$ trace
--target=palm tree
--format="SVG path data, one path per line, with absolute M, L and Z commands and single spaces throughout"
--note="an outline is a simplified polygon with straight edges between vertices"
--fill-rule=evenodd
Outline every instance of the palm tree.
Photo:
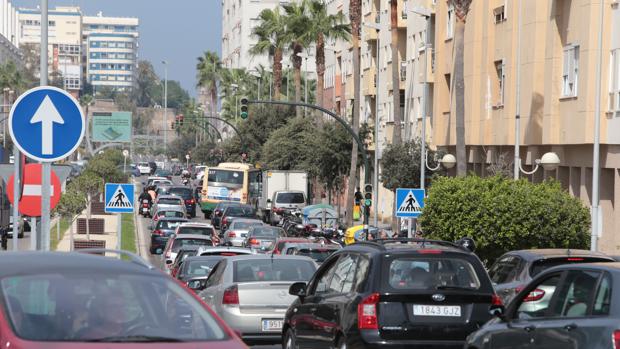
M 320 106 L 323 106 L 323 89 L 325 69 L 325 40 L 350 40 L 351 28 L 349 24 L 344 24 L 346 18 L 341 11 L 334 15 L 328 15 L 326 5 L 323 1 L 313 0 L 309 3 L 308 12 L 309 21 L 311 24 L 310 34 L 316 44 L 315 59 L 317 75 L 316 103 Z
M 90 139 L 90 128 L 89 107 L 94 104 L 94 98 L 91 94 L 86 94 L 81 96 L 79 100 L 80 104 L 84 110 L 84 115 L 86 119 L 87 125 L 85 133 L 85 140 L 88 151 L 91 157 L 94 156 L 94 151 Z
M 360 35 L 362 12 L 362 7 L 361 0 L 350 0 L 349 9 L 349 17 L 351 25 L 352 42 L 354 86 L 354 93 L 352 117 L 352 127 L 355 133 L 359 133 L 360 92 L 360 39 Z M 346 221 L 348 226 L 351 226 L 353 221 L 353 209 L 354 195 L 356 187 L 357 177 L 358 146 L 356 142 L 352 142 L 351 162 L 349 172 L 346 200 Z M 367 171 L 371 169 L 364 169 Z
M 309 34 L 310 28 L 310 21 L 307 15 L 307 0 L 303 0 L 299 2 L 294 2 L 283 6 L 286 16 L 286 26 L 287 40 L 290 44 L 291 54 L 291 60 L 294 72 L 295 94 L 295 102 L 301 102 L 301 75 L 302 59 L 301 54 L 306 47 L 310 46 L 311 38 Z M 297 117 L 301 116 L 301 108 L 296 108 Z
M 279 101 L 281 88 L 282 74 L 282 64 L 283 52 L 287 44 L 286 25 L 285 17 L 280 12 L 278 7 L 272 10 L 268 9 L 263 10 L 259 16 L 260 24 L 253 29 L 253 35 L 258 38 L 257 44 L 249 50 L 251 54 L 262 54 L 267 53 L 273 56 L 274 99 Z
M 466 17 L 469 11 L 472 0 L 448 0 L 450 4 L 454 7 L 456 19 L 454 41 L 454 82 L 456 125 L 456 147 L 457 169 L 457 176 L 465 176 L 467 171 L 465 136 L 465 122 L 464 87 L 464 37 Z
M 398 145 L 402 142 L 401 137 L 400 92 L 399 85 L 400 87 L 399 64 L 398 39 L 398 20 L 399 16 L 398 9 L 398 0 L 390 0 L 391 26 L 391 42 L 392 64 L 392 78 L 393 108 L 394 122 L 392 142 L 394 145 Z
M 209 51 L 203 53 L 203 56 L 199 57 L 197 65 L 198 77 L 198 86 L 207 88 L 210 94 L 211 114 L 213 117 L 216 113 L 217 85 L 220 78 L 221 63 L 217 53 Z
M 26 78 L 25 74 L 21 71 L 13 61 L 9 61 L 4 64 L 0 66 L 0 90 L 8 88 L 15 91 L 16 95 L 20 94 L 28 88 L 29 83 Z

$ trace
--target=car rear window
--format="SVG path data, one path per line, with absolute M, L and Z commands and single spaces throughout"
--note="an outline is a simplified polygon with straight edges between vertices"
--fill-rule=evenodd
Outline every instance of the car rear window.
M 180 228 L 179 229 L 178 234 L 186 234 L 205 235 L 214 235 L 214 231 L 213 228 L 207 227 L 182 227 Z
M 257 237 L 261 237 L 274 238 L 287 236 L 283 230 L 277 228 L 267 227 L 261 227 L 259 228 L 254 228 L 252 232 L 252 236 Z
M 159 200 L 158 199 L 158 204 L 167 205 L 181 205 L 182 203 L 181 199 L 177 198 L 163 198 Z
M 230 229 L 234 229 L 247 230 L 251 227 L 254 226 L 259 226 L 263 224 L 259 222 L 253 223 L 255 222 L 233 222 L 233 224 Z
M 173 243 L 172 248 L 171 246 L 171 251 L 176 253 L 177 252 L 181 250 L 182 248 L 190 246 L 213 246 L 213 244 L 211 240 L 207 239 L 198 239 L 180 238 L 176 238 Z
M 322 263 L 336 250 L 326 249 L 314 249 L 302 248 L 297 251 L 296 255 L 299 255 L 306 256 L 313 259 L 314 260 L 318 263 Z
M 169 194 L 172 195 L 176 195 L 181 197 L 185 199 L 191 199 L 192 197 L 192 190 L 189 188 L 172 188 L 169 190 Z
M 278 193 L 276 199 L 276 203 L 291 204 L 303 204 L 305 201 L 303 193 Z
M 190 261 L 188 267 L 187 272 L 187 276 L 195 277 L 198 276 L 207 276 L 215 265 L 220 261 L 216 259 L 205 261 Z
M 383 285 L 395 290 L 431 290 L 456 288 L 463 289 L 478 290 L 481 286 L 480 281 L 472 264 L 466 259 L 450 257 L 433 257 L 429 258 L 421 257 L 405 257 L 386 260 L 387 266 L 387 278 L 384 278 Z
M 184 216 L 183 212 L 177 211 L 158 211 L 157 215 L 160 217 L 183 218 Z
M 270 259 L 252 259 L 237 261 L 234 262 L 233 277 L 233 282 L 251 282 L 274 281 L 309 281 L 315 270 L 315 265 L 311 262 L 306 260 L 284 259 Z
M 585 263 L 608 262 L 612 262 L 613 260 L 609 258 L 599 257 L 573 257 L 567 256 L 565 257 L 540 259 L 533 262 L 530 268 L 530 275 L 532 278 L 539 274 L 543 271 L 550 268 L 561 265 L 568 264 Z
M 157 229 L 176 229 L 181 223 L 185 223 L 182 221 L 164 221 L 160 220 L 157 225 Z
M 246 207 L 228 207 L 226 211 L 226 216 L 249 216 L 254 214 L 254 210 L 252 208 Z

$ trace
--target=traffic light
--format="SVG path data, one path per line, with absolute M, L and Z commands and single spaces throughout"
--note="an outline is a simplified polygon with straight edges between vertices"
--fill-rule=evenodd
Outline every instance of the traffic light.
M 241 108 L 240 117 L 243 119 L 247 119 L 249 115 L 248 112 L 248 99 L 247 97 L 243 97 L 242 99 L 241 97 Z
M 181 113 L 178 117 L 179 122 L 180 126 L 183 126 L 184 120 L 184 115 L 182 114 Z
M 372 205 L 372 196 L 373 188 L 372 184 L 366 184 L 364 187 L 364 200 L 365 198 L 364 206 L 368 207 Z

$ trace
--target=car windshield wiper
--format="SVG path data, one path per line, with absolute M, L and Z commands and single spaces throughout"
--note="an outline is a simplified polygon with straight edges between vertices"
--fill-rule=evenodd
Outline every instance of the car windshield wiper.
M 133 336 L 113 336 L 86 340 L 86 342 L 146 342 L 144 343 L 153 342 L 184 342 L 184 340 L 176 338 L 157 336 L 135 335 Z
M 443 285 L 439 285 L 435 288 L 438 290 L 464 290 L 471 291 L 475 290 L 474 288 L 461 286 L 455 286 Z

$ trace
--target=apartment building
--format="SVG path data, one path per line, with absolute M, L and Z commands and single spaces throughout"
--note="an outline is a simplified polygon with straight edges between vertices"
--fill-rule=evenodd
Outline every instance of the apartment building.
M 3 64 L 10 60 L 17 63 L 20 63 L 20 56 L 18 47 L 19 45 L 19 39 L 18 30 L 19 26 L 18 22 L 17 11 L 9 0 L 0 0 L 0 64 Z
M 81 33 L 81 13 L 79 7 L 58 7 L 50 9 L 48 15 L 48 46 L 49 68 L 50 73 L 57 72 L 62 73 L 64 89 L 77 96 L 82 86 L 82 76 L 81 72 L 82 56 Z M 38 52 L 41 39 L 41 13 L 39 9 L 23 9 L 18 9 L 20 43 L 32 45 Z
M 84 73 L 88 82 L 93 86 L 94 91 L 106 87 L 122 91 L 129 90 L 134 86 L 138 54 L 139 18 L 105 17 L 101 12 L 95 16 L 83 16 L 82 38 L 85 49 L 84 64 Z

